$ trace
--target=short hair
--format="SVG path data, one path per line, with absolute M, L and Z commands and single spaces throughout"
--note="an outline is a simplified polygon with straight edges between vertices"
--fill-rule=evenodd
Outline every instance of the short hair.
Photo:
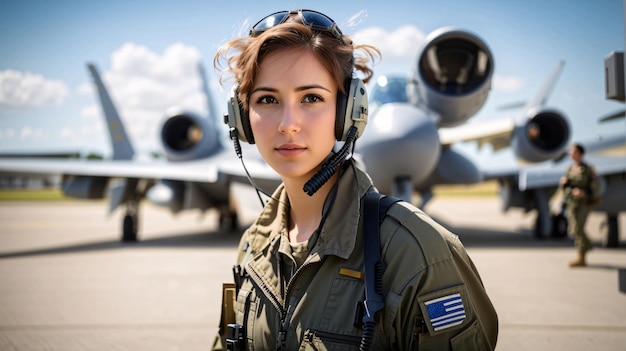
M 363 80 L 366 84 L 373 75 L 373 71 L 368 65 L 380 57 L 380 51 L 373 46 L 364 44 L 356 45 L 345 33 L 340 41 L 329 33 L 316 30 L 302 23 L 300 16 L 295 16 L 288 21 L 275 26 L 254 37 L 244 37 L 232 39 L 219 48 L 214 58 L 214 65 L 217 70 L 224 70 L 232 75 L 238 87 L 238 97 L 246 111 L 249 109 L 249 96 L 258 74 L 260 63 L 270 53 L 281 50 L 296 49 L 302 49 L 312 52 L 320 61 L 335 81 L 339 90 L 345 93 L 344 82 L 347 78 L 351 78 L 355 69 L 361 72 L 364 76 Z M 359 51 L 363 53 L 355 57 L 355 51 Z M 219 77 L 221 83 L 223 77 Z
M 583 145 L 578 143 L 575 143 L 571 146 L 575 148 L 576 148 L 578 152 L 582 155 L 586 154 L 585 153 L 585 149 Z

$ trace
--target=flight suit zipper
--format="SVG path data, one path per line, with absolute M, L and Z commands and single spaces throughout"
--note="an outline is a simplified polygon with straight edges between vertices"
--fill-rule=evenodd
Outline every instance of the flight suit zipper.
M 295 282 L 305 269 L 309 269 L 314 263 L 305 261 L 305 263 L 294 272 L 289 280 L 287 284 L 286 290 L 283 298 L 284 302 L 288 306 L 283 306 L 283 311 L 287 311 L 281 314 L 281 328 L 278 334 L 278 340 L 279 344 L 277 348 L 279 350 L 286 350 L 286 341 L 287 333 L 289 329 L 292 310 L 296 307 L 289 304 L 290 299 L 289 298 L 292 287 L 295 285 Z
M 422 316 L 416 316 L 415 319 L 415 323 L 413 331 L 413 336 L 411 346 L 411 350 L 414 351 L 419 351 L 419 346 L 420 334 L 425 333 L 428 331 L 426 324 Z
M 258 287 L 262 289 L 264 294 L 279 313 L 279 321 L 276 350 L 286 350 L 286 339 L 290 324 L 290 315 L 294 312 L 289 310 L 289 300 L 290 292 L 296 281 L 303 271 L 310 268 L 313 264 L 320 264 L 320 260 L 315 262 L 306 262 L 292 274 L 287 284 L 284 289 L 281 282 L 282 303 L 280 300 L 269 287 L 265 285 L 262 279 L 254 269 L 249 269 L 248 272 L 250 278 Z M 278 275 L 282 282 L 283 276 L 279 270 Z

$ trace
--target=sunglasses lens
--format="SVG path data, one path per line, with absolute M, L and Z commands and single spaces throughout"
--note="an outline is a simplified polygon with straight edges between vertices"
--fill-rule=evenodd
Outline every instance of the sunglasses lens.
M 257 32 L 262 32 L 281 23 L 289 13 L 288 11 L 282 11 L 270 15 L 264 18 L 257 23 L 253 26 L 252 31 Z
M 343 43 L 341 31 L 338 28 L 333 20 L 321 13 L 310 10 L 300 10 L 298 12 L 302 19 L 305 25 L 309 26 L 314 29 L 325 31 L 330 33 Z M 267 16 L 254 25 L 250 31 L 250 36 L 254 37 L 271 28 L 284 22 L 290 14 L 296 12 L 284 11 L 279 12 Z
M 301 13 L 303 18 L 306 25 L 322 28 L 327 30 L 332 27 L 334 23 L 331 19 L 324 15 L 316 12 L 303 10 Z

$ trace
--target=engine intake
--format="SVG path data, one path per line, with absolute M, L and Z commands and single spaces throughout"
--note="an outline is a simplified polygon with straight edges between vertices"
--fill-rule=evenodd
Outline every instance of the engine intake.
M 215 152 L 220 146 L 217 133 L 214 129 L 213 124 L 209 123 L 206 119 L 199 117 L 194 114 L 186 112 L 176 114 L 166 120 L 161 130 L 161 139 L 166 158 L 171 161 L 183 161 L 201 158 L 209 156 Z
M 418 59 L 416 75 L 417 90 L 416 94 L 421 102 L 425 102 L 428 108 L 440 114 L 439 127 L 451 127 L 461 124 L 478 112 L 487 99 L 494 68 L 494 61 L 492 53 L 486 43 L 476 35 L 467 31 L 451 28 L 442 28 L 429 35 Z
M 528 120 L 515 128 L 511 142 L 511 146 L 517 158 L 526 162 L 541 162 L 559 157 L 564 153 L 569 141 L 570 135 L 570 127 L 568 121 L 563 114 L 555 110 L 551 109 L 552 110 L 530 111 Z

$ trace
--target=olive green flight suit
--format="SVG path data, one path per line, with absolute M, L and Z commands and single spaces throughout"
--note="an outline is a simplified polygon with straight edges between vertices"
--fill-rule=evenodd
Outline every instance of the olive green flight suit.
M 590 201 L 593 192 L 598 190 L 592 188 L 598 186 L 593 168 L 584 163 L 581 163 L 579 172 L 575 172 L 572 165 L 567 169 L 565 174 L 567 181 L 563 188 L 565 201 L 567 206 L 570 224 L 570 232 L 574 237 L 575 245 L 579 251 L 585 252 L 592 248 L 592 244 L 585 231 L 585 227 L 588 216 L 594 206 Z M 579 188 L 585 195 L 577 199 L 573 197 L 572 192 L 574 188 Z
M 286 232 L 289 202 L 282 186 L 278 188 L 255 222 L 244 234 L 240 242 L 238 262 L 246 272 L 237 297 L 236 308 L 236 322 L 245 327 L 248 350 L 358 350 L 362 334 L 357 306 L 365 297 L 363 258 L 363 196 L 374 188 L 369 176 L 357 168 L 348 167 L 339 180 L 338 195 L 320 232 L 309 241 L 309 254 L 301 267 L 296 267 Z M 383 285 L 384 309 L 380 311 L 371 350 L 494 350 L 497 339 L 498 325 L 497 314 L 485 290 L 478 272 L 458 238 L 415 207 L 400 201 L 390 208 L 381 226 L 381 259 L 384 263 Z M 446 300 L 454 305 L 447 311 Z

